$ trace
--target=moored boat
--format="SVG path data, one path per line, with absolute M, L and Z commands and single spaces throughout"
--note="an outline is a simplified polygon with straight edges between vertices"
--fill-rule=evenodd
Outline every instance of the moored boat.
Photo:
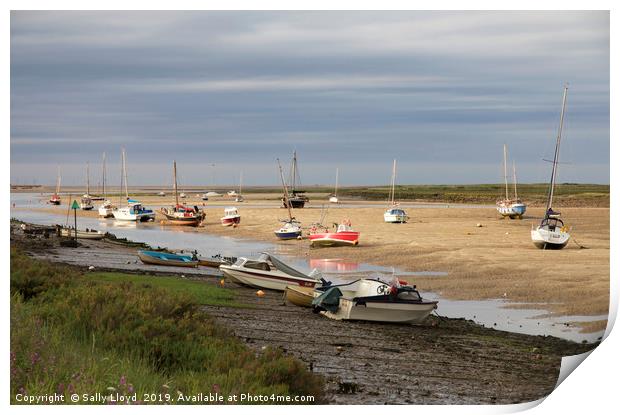
M 389 223 L 406 223 L 409 217 L 406 213 L 402 208 L 398 207 L 399 205 L 395 199 L 395 191 L 396 169 L 396 160 L 393 161 L 393 166 L 390 192 L 389 199 L 390 204 L 388 208 L 384 213 L 384 222 Z
M 313 270 L 310 274 L 303 273 L 287 265 L 277 258 L 267 253 L 263 253 L 256 259 L 252 259 L 241 257 L 232 265 L 221 265 L 219 268 L 226 276 L 234 282 L 254 287 L 281 291 L 285 290 L 287 286 L 306 287 L 313 287 L 319 283 L 320 274 L 317 270 Z
M 121 185 L 120 187 L 122 190 L 124 182 L 125 195 L 127 206 L 118 208 L 112 212 L 114 217 L 116 220 L 140 222 L 151 221 L 155 221 L 155 214 L 152 210 L 145 207 L 138 201 L 130 199 L 128 193 L 127 173 L 126 166 L 126 159 L 125 148 L 122 149 L 121 178 Z M 119 191 L 119 198 L 121 197 L 121 193 Z M 118 201 L 120 207 L 121 200 Z
M 337 204 L 340 203 L 339 199 L 337 195 L 338 187 L 338 182 L 339 170 L 337 167 L 336 172 L 336 174 L 335 189 L 333 194 L 329 197 L 328 201 L 331 203 Z
M 56 185 L 55 193 L 50 197 L 49 202 L 51 204 L 56 205 L 60 205 L 61 203 L 61 197 L 59 196 L 60 190 L 61 177 L 60 174 L 60 167 L 58 167 L 58 171 Z
M 81 230 L 77 229 L 77 239 L 84 239 L 99 240 L 105 238 L 105 233 L 103 232 L 91 229 Z M 59 231 L 60 236 L 73 238 L 76 236 L 76 232 L 74 228 L 62 227 Z
M 225 208 L 224 216 L 221 218 L 221 222 L 222 226 L 235 226 L 239 224 L 241 219 L 241 216 L 240 216 L 236 207 L 229 207 Z
M 89 173 L 89 163 L 87 163 L 87 184 L 86 193 L 82 196 L 81 200 L 80 207 L 83 210 L 91 210 L 95 207 L 94 206 L 92 202 L 92 198 L 90 194 Z
M 282 240 L 297 239 L 301 239 L 302 232 L 301 223 L 292 216 L 291 208 L 292 208 L 289 198 L 288 188 L 284 180 L 283 172 L 278 158 L 277 162 L 283 189 L 283 199 L 288 215 L 288 220 L 281 220 L 282 226 L 278 229 L 274 231 L 275 236 Z
M 298 168 L 297 164 L 297 160 L 296 151 L 294 151 L 293 158 L 291 164 L 290 174 L 290 178 L 289 182 L 291 187 L 291 192 L 287 196 L 282 198 L 283 207 L 298 208 L 304 208 L 305 204 L 309 202 L 309 198 L 305 196 L 305 192 L 296 189 L 300 181 Z
M 141 250 L 137 252 L 141 261 L 146 264 L 186 267 L 196 267 L 198 264 L 198 260 L 194 256 L 186 255 L 182 255 L 163 252 Z
M 196 206 L 190 208 L 179 203 L 179 197 L 184 197 L 185 193 L 178 194 L 177 176 L 176 161 L 173 161 L 173 176 L 175 201 L 175 205 L 171 207 L 162 207 L 161 212 L 167 219 L 161 223 L 164 224 L 186 226 L 198 226 L 203 220 L 205 216 L 204 211 L 202 211 Z
M 102 159 L 102 189 L 103 199 L 102 197 L 103 202 L 98 208 L 98 215 L 103 218 L 114 217 L 113 212 L 116 208 L 108 198 L 107 200 L 106 183 L 107 178 L 106 165 L 106 154 L 104 151 Z
M 542 249 L 551 249 L 555 250 L 564 248 L 569 242 L 570 236 L 568 228 L 560 218 L 561 216 L 560 212 L 553 211 L 552 207 L 559 157 L 560 146 L 562 133 L 568 87 L 565 85 L 563 95 L 562 108 L 560 116 L 560 122 L 557 136 L 550 183 L 544 218 L 536 228 L 531 230 L 531 235 L 532 241 L 537 248 Z
M 312 303 L 313 311 L 321 313 L 327 317 L 337 320 L 359 320 L 407 324 L 423 321 L 437 307 L 437 301 L 424 300 L 414 286 L 387 283 L 377 279 L 360 279 L 346 284 L 332 285 L 324 285 L 315 289 L 315 297 Z
M 299 287 L 287 286 L 285 290 L 285 299 L 289 302 L 295 305 L 303 307 L 311 307 L 314 296 L 314 288 L 310 287 Z
M 329 232 L 326 228 L 321 225 L 317 224 L 311 228 L 309 238 L 311 247 L 321 247 L 344 246 L 358 246 L 359 240 L 360 232 L 352 230 L 351 223 L 348 219 L 344 219 L 341 224 L 337 225 L 337 229 L 336 232 Z
M 507 148 L 504 143 L 504 164 L 505 198 L 496 202 L 498 212 L 499 212 L 502 217 L 508 217 L 512 219 L 517 218 L 521 219 L 526 210 L 526 206 L 518 197 L 517 191 L 516 168 L 514 162 L 513 163 L 514 198 L 510 198 L 508 192 L 507 165 Z

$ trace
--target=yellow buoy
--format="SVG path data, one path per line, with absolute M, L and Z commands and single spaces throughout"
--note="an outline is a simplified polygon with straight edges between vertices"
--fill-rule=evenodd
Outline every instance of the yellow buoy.
M 266 294 L 261 290 L 258 290 L 256 293 L 257 296 L 262 297 Z
M 224 286 L 225 282 L 224 278 L 223 280 L 222 278 L 219 282 L 222 287 Z

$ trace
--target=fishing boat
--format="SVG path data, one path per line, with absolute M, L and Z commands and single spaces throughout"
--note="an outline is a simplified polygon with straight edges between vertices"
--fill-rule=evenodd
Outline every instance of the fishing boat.
M 224 212 L 224 216 L 221 218 L 221 222 L 222 226 L 237 226 L 240 222 L 241 218 L 236 207 L 227 207 Z
M 122 169 L 121 174 L 121 190 L 123 187 L 123 181 L 124 183 L 125 195 L 127 206 L 123 207 L 120 207 L 113 211 L 113 215 L 116 220 L 141 222 L 148 221 L 155 221 L 155 214 L 152 210 L 145 207 L 138 201 L 129 198 L 128 193 L 126 162 L 126 157 L 125 150 L 123 147 L 122 152 L 122 161 L 121 165 Z M 119 207 L 122 203 L 121 196 L 122 190 L 119 194 Z
M 196 205 L 193 208 L 185 206 L 179 203 L 179 197 L 185 193 L 178 194 L 176 161 L 173 161 L 173 179 L 174 187 L 173 189 L 175 197 L 175 205 L 171 207 L 165 207 L 161 208 L 161 212 L 167 219 L 161 223 L 164 224 L 186 226 L 198 226 L 203 220 L 205 216 L 204 212 L 200 210 Z
M 499 212 L 502 217 L 508 217 L 512 219 L 517 218 L 521 219 L 526 210 L 526 205 L 518 198 L 517 191 L 516 168 L 513 160 L 513 171 L 514 193 L 514 198 L 509 198 L 507 171 L 507 147 L 504 143 L 504 164 L 505 198 L 496 202 L 498 212 Z
M 399 283 L 389 284 L 378 279 L 361 279 L 345 284 L 333 285 L 329 284 L 316 288 L 316 296 L 312 302 L 313 311 L 335 320 L 358 320 L 397 323 L 403 324 L 420 322 L 430 315 L 437 307 L 438 302 L 423 299 L 417 290 L 415 286 L 403 285 Z
M 536 228 L 531 230 L 531 237 L 535 246 L 541 249 L 563 249 L 568 243 L 571 236 L 568 232 L 568 228 L 561 219 L 561 213 L 553 210 L 552 206 L 557 173 L 557 169 L 559 162 L 559 156 L 561 139 L 565 112 L 568 87 L 565 84 L 563 93 L 562 108 L 560 118 L 560 122 L 557 135 L 551 176 L 545 214 L 541 222 Z
M 107 200 L 106 183 L 107 178 L 106 165 L 106 154 L 104 151 L 102 161 L 102 186 L 103 202 L 98 208 L 98 215 L 103 218 L 114 217 L 113 212 L 116 208 L 108 198 Z
M 61 203 L 61 198 L 59 194 L 60 192 L 60 186 L 61 180 L 60 171 L 60 167 L 58 167 L 58 171 L 56 185 L 55 193 L 50 197 L 49 203 L 50 203 L 54 205 L 60 205 Z
M 336 176 L 335 189 L 333 195 L 330 196 L 328 200 L 331 203 L 337 204 L 340 203 L 339 199 L 337 195 L 338 187 L 338 182 L 339 170 L 337 167 L 336 172 Z
M 303 208 L 309 201 L 308 197 L 305 196 L 305 192 L 298 190 L 297 186 L 300 182 L 299 169 L 298 171 L 296 151 L 294 151 L 293 158 L 291 163 L 290 174 L 290 178 L 289 182 L 291 185 L 291 191 L 286 201 L 283 195 L 283 199 L 282 197 L 283 207 L 291 206 L 289 207 L 293 208 Z
M 281 291 L 285 290 L 287 286 L 302 287 L 313 287 L 320 282 L 320 271 L 314 270 L 309 274 L 303 273 L 287 265 L 277 258 L 267 253 L 263 253 L 256 259 L 252 259 L 241 257 L 232 265 L 221 265 L 219 268 L 228 278 L 234 282 L 254 287 Z
M 336 227 L 336 232 L 330 232 L 328 228 L 320 224 L 314 224 L 310 231 L 309 238 L 311 247 L 322 247 L 345 246 L 357 246 L 359 242 L 359 238 L 360 232 L 352 230 L 350 219 L 345 219 L 338 225 L 334 224 Z
M 139 250 L 138 255 L 141 261 L 146 264 L 185 267 L 194 267 L 198 266 L 198 260 L 194 256 L 188 255 L 184 255 L 154 251 Z
M 277 160 L 280 175 L 283 188 L 284 200 L 285 207 L 287 208 L 288 220 L 282 220 L 282 226 L 278 230 L 274 231 L 276 237 L 282 240 L 296 239 L 300 239 L 302 234 L 301 223 L 295 219 L 292 215 L 291 209 L 291 205 L 289 202 L 289 196 L 288 189 L 286 185 L 279 160 Z
M 314 296 L 314 288 L 310 287 L 301 287 L 287 286 L 285 290 L 285 297 L 286 301 L 298 306 L 305 307 L 311 307 Z
M 92 229 L 81 230 L 77 229 L 77 238 L 80 239 L 101 240 L 105 237 L 105 233 L 103 232 Z M 73 238 L 76 236 L 76 232 L 74 228 L 63 227 L 59 229 L 60 236 L 65 237 L 69 237 Z
M 384 213 L 384 222 L 389 223 L 405 223 L 410 218 L 403 209 L 398 207 L 399 205 L 395 200 L 395 191 L 396 169 L 396 160 L 394 160 L 393 163 L 391 186 L 389 197 L 389 205 L 388 209 Z

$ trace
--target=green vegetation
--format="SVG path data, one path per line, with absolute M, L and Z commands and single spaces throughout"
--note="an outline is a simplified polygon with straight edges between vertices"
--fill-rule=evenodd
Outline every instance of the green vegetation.
M 11 259 L 11 402 L 17 404 L 16 394 L 39 395 L 60 394 L 69 403 L 71 394 L 128 395 L 138 403 L 189 403 L 177 401 L 179 392 L 191 397 L 218 393 L 225 397 L 235 394 L 248 393 L 258 395 L 313 395 L 316 402 L 322 402 L 323 380 L 309 371 L 300 361 L 284 355 L 280 350 L 268 348 L 258 353 L 250 349 L 200 309 L 200 304 L 222 304 L 235 299 L 232 291 L 195 281 L 158 277 L 149 278 L 115 273 L 83 273 L 75 268 L 35 260 L 12 248 Z M 148 394 L 156 394 L 154 402 L 148 401 Z

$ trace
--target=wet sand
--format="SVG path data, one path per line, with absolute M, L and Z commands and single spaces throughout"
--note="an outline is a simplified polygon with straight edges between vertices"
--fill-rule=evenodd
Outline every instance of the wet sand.
M 324 248 L 310 249 L 308 240 L 278 241 L 273 232 L 287 215 L 286 209 L 279 208 L 278 194 L 250 194 L 244 203 L 235 203 L 228 197 L 212 198 L 206 204 L 207 219 L 200 232 L 272 242 L 288 248 L 294 254 L 311 258 L 342 258 L 346 261 L 370 263 L 412 272 L 441 271 L 449 273 L 446 277 L 418 276 L 412 281 L 423 291 L 435 291 L 445 298 L 469 300 L 503 298 L 521 307 L 542 308 L 561 315 L 607 315 L 609 300 L 609 275 L 610 224 L 608 208 L 561 208 L 563 219 L 571 228 L 572 241 L 562 251 L 543 251 L 534 247 L 530 238 L 530 229 L 537 224 L 543 212 L 543 208 L 529 208 L 523 220 L 500 219 L 494 207 L 469 207 L 441 204 L 413 208 L 409 202 L 404 204 L 411 219 L 407 224 L 388 224 L 383 222 L 384 203 L 353 201 L 335 205 L 312 199 L 307 209 L 293 209 L 293 214 L 306 228 L 321 218 L 322 204 L 328 210 L 323 224 L 336 223 L 347 217 L 355 229 L 361 232 L 360 245 L 356 247 Z M 238 206 L 243 221 L 237 228 L 223 228 L 219 222 L 224 206 Z M 155 207 L 172 203 L 172 196 L 140 196 L 145 205 Z M 583 325 L 586 330 L 594 332 L 606 328 L 606 319 Z M 194 193 L 184 203 L 202 205 Z M 62 207 L 40 206 L 51 210 L 68 209 L 64 199 Z M 96 212 L 79 211 L 79 215 L 96 216 Z M 156 223 L 139 226 L 160 226 Z

